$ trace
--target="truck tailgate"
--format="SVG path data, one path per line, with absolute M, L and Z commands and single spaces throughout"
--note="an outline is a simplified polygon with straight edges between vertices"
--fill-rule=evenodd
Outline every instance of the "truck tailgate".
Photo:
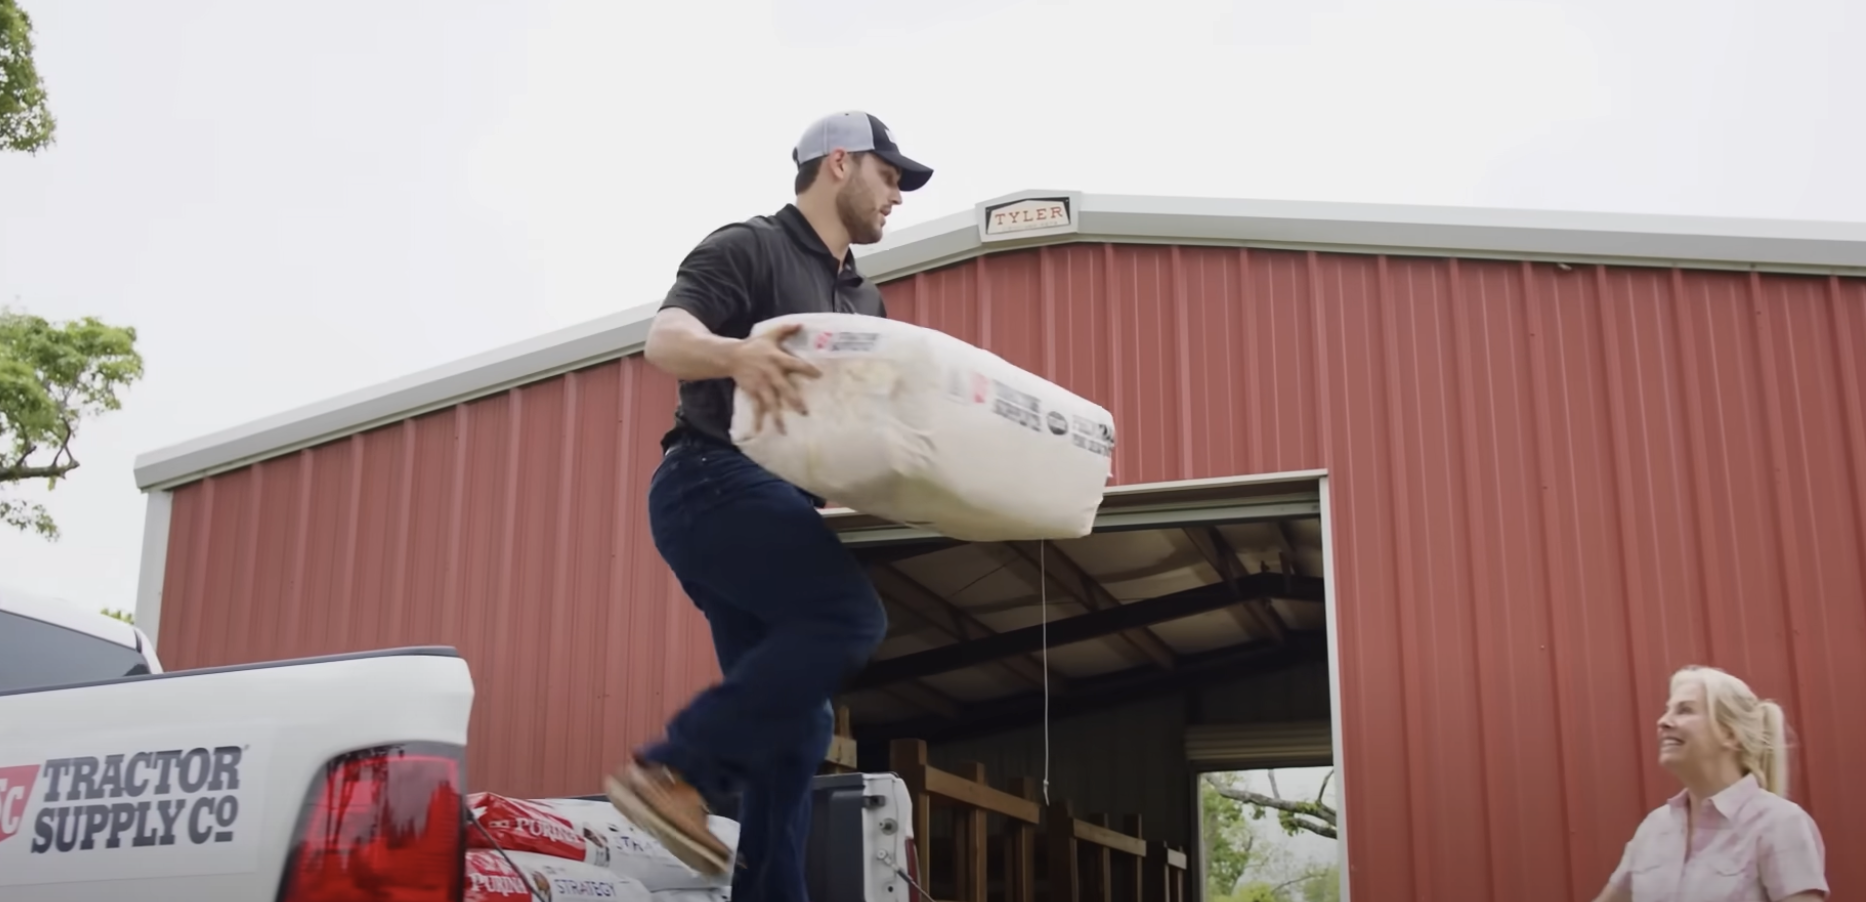
M 322 784 L 327 762 L 348 751 L 413 742 L 465 747 L 473 687 L 466 663 L 450 648 L 415 648 L 134 677 L 104 683 L 0 694 L 0 898 L 12 902 L 93 902 L 106 899 L 187 899 L 193 902 L 273 902 L 310 788 Z

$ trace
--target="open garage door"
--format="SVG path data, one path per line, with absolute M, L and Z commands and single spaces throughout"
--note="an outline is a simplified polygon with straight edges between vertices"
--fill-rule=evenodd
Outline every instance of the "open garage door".
M 1326 661 L 1327 651 L 1320 472 L 1110 487 L 1090 536 L 1053 542 L 964 543 L 845 510 L 827 510 L 824 515 L 863 560 L 890 611 L 891 632 L 869 667 L 851 683 L 845 696 L 856 738 L 879 741 L 908 737 L 940 742 L 1024 727 L 1041 715 L 1047 686 L 1051 718 L 1061 718 L 1235 678 Z
M 1333 762 L 1332 723 L 1324 720 L 1282 723 L 1243 723 L 1194 725 L 1187 727 L 1185 744 L 1187 758 L 1195 772 L 1201 772 L 1327 766 Z

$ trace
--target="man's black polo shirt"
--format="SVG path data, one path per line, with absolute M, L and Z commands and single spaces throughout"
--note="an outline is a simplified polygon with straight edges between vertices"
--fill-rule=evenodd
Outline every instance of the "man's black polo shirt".
M 692 314 L 714 334 L 731 338 L 746 338 L 754 324 L 781 315 L 811 312 L 842 312 L 886 317 L 886 309 L 879 289 L 858 273 L 852 253 L 839 263 L 795 205 L 787 205 L 774 215 L 756 217 L 715 230 L 687 255 L 661 308 L 680 308 Z M 675 425 L 663 438 L 664 449 L 687 433 L 729 445 L 734 385 L 730 378 L 680 383 Z

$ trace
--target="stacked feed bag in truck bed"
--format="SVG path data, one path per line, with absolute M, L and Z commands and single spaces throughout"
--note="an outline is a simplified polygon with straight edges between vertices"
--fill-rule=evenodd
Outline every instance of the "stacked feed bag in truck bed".
M 563 899 L 617 899 L 623 902 L 721 902 L 729 896 L 730 875 L 705 877 L 684 866 L 651 836 L 627 820 L 607 800 L 581 799 L 520 800 L 488 793 L 470 795 L 468 805 L 480 826 L 468 831 L 468 902 L 534 898 Z M 710 818 L 712 830 L 728 847 L 737 848 L 738 825 L 727 818 Z M 526 895 L 541 887 L 549 891 Z
M 915 859 L 911 796 L 898 774 L 819 775 L 813 782 L 811 832 L 806 845 L 805 876 L 810 902 L 925 902 L 912 886 L 919 881 Z M 703 880 L 675 862 L 673 866 L 688 875 L 682 880 L 674 869 L 644 871 L 641 865 L 618 864 L 619 858 L 611 857 L 611 868 L 627 868 L 659 888 L 650 890 L 650 902 L 728 902 L 731 888 L 722 880 L 699 885 Z M 714 833 L 729 846 L 737 848 L 738 824 L 728 817 L 712 818 Z M 552 806 L 568 802 L 609 807 L 607 799 L 600 795 L 545 802 Z M 736 800 L 726 799 L 720 814 L 736 815 Z M 574 842 L 555 847 L 566 855 L 577 855 Z M 676 888 L 681 883 L 695 884 L 687 888 Z

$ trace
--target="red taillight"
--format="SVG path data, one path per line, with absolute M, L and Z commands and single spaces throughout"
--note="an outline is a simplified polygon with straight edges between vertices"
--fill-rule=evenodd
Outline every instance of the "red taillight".
M 921 882 L 920 867 L 917 849 L 916 839 L 908 836 L 904 841 L 909 898 L 909 902 L 933 902 L 930 895 L 920 889 L 926 885 Z
M 340 756 L 326 765 L 322 781 L 308 791 L 279 895 L 280 902 L 457 902 L 462 898 L 464 877 L 463 749 L 422 743 L 361 750 Z

